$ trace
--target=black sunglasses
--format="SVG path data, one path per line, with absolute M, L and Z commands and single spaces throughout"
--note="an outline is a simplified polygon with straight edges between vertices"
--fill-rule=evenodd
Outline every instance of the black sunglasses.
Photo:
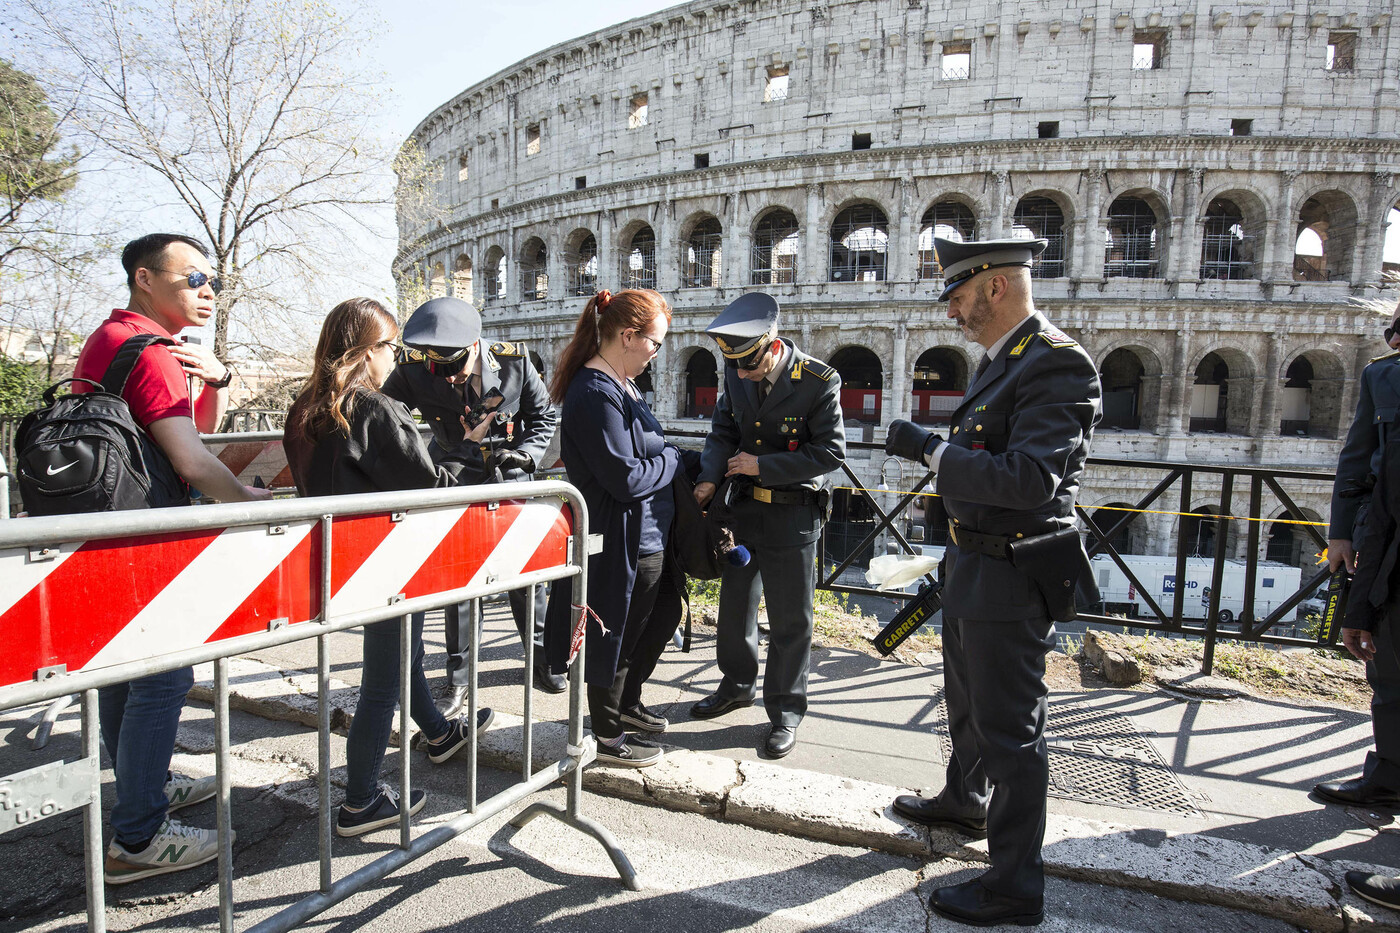
M 469 359 L 464 355 L 456 360 L 446 361 L 435 360 L 430 356 L 425 355 L 424 364 L 431 375 L 442 378 L 450 377 L 462 372 Z
M 187 286 L 193 289 L 198 289 L 208 283 L 216 296 L 222 292 L 223 282 L 217 277 L 210 277 L 201 271 L 197 271 L 187 274 L 170 270 L 159 269 L 158 271 L 176 275 L 186 275 Z

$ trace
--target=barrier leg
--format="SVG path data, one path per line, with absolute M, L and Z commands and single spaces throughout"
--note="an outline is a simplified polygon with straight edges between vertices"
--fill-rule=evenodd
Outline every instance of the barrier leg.
M 522 779 L 528 780 L 532 772 L 533 752 L 533 682 L 536 659 L 535 654 L 534 633 L 537 620 L 536 613 L 535 587 L 527 588 L 527 603 L 523 642 L 525 655 L 522 721 L 522 760 L 521 771 Z
M 47 745 L 58 717 L 73 701 L 73 696 L 69 695 L 54 700 L 41 713 L 31 745 L 33 750 L 41 750 Z
M 215 685 L 215 705 L 214 709 L 215 727 L 217 793 L 216 825 L 219 850 L 218 859 L 219 914 L 221 933 L 234 933 L 232 876 L 231 777 L 229 771 L 230 751 L 228 683 L 228 658 L 217 658 L 214 663 Z
M 102 810 L 100 754 L 100 734 L 98 712 L 98 690 L 90 689 L 82 693 L 82 739 L 85 756 L 93 761 L 91 799 L 84 809 L 85 859 L 88 928 L 91 933 L 105 933 L 105 893 L 103 867 L 104 853 L 102 833 Z
M 410 775 L 410 747 L 409 734 L 410 712 L 410 680 L 413 654 L 411 617 L 405 614 L 400 621 L 400 712 L 399 723 L 401 788 L 399 825 L 400 833 L 400 849 L 408 850 L 411 842 L 410 821 L 411 788 Z
M 467 623 L 471 632 L 468 662 L 469 677 L 468 690 L 468 725 L 473 737 L 468 746 L 467 765 L 467 813 L 475 813 L 477 809 L 478 739 L 475 732 L 479 707 L 478 680 L 479 649 L 482 621 L 482 602 L 479 598 L 470 600 Z
M 328 696 L 330 689 L 330 664 L 328 638 L 324 634 L 317 638 L 318 659 L 318 823 L 320 890 L 324 892 L 330 889 L 332 882 L 332 828 L 330 794 L 330 706 Z

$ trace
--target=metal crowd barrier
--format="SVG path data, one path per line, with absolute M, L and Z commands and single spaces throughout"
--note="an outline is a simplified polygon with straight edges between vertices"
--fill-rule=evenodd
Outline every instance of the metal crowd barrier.
M 83 758 L 0 777 L 0 832 L 81 807 L 84 812 L 88 930 L 105 931 L 98 688 L 210 661 L 214 664 L 214 694 L 220 930 L 234 930 L 228 660 L 232 656 L 315 638 L 318 650 L 319 890 L 250 928 L 260 932 L 289 930 L 558 780 L 566 779 L 566 806 L 534 801 L 512 820 L 516 827 L 547 813 L 597 839 L 605 848 L 626 887 L 637 889 L 636 873 L 610 831 L 580 813 L 583 768 L 596 757 L 596 744 L 583 736 L 583 649 L 571 667 L 566 756 L 532 772 L 531 676 L 534 645 L 526 638 L 523 762 L 519 781 L 486 801 L 476 801 L 478 746 L 474 737 L 467 750 L 468 807 L 453 819 L 413 838 L 409 819 L 411 614 L 471 600 L 478 616 L 482 597 L 570 577 L 584 585 L 589 547 L 586 509 L 579 491 L 565 482 L 536 482 L 252 503 L 227 503 L 203 507 L 13 520 L 0 525 L 0 636 L 7 645 L 29 644 L 28 654 L 0 662 L 0 711 L 81 694 Z M 217 626 L 230 631 L 230 636 L 146 656 L 109 655 L 115 663 L 93 665 L 92 644 L 73 654 L 74 671 L 52 655 L 34 659 L 63 627 L 79 624 L 80 607 L 63 599 L 40 599 L 54 614 L 42 617 L 44 639 L 22 629 L 31 622 L 19 614 L 26 593 L 37 592 L 36 582 L 91 544 L 99 551 L 128 545 L 140 551 L 200 536 L 211 538 L 207 551 L 226 538 L 236 547 L 241 536 L 303 534 L 306 550 L 290 549 L 291 569 L 276 565 L 280 587 L 291 594 L 299 568 L 311 592 L 307 619 L 257 617 L 240 632 L 231 623 L 253 597 Z M 330 776 L 329 635 L 389 619 L 400 619 L 400 789 L 403 802 L 398 848 L 337 881 L 333 878 Z M 361 521 L 451 523 L 443 539 L 468 545 L 474 541 L 472 524 L 521 522 L 528 509 L 543 503 L 556 511 L 532 513 L 531 521 L 553 522 L 523 561 L 505 555 L 493 565 L 494 548 L 463 585 L 389 597 L 382 606 L 333 608 L 332 601 L 352 589 L 352 571 L 336 590 L 332 557 Z M 537 563 L 550 535 L 565 535 L 556 564 L 525 572 L 526 561 Z M 475 723 L 479 638 L 471 638 L 468 716 Z M 239 562 L 222 560 L 222 573 L 236 575 Z M 122 636 L 96 649 L 98 659 Z

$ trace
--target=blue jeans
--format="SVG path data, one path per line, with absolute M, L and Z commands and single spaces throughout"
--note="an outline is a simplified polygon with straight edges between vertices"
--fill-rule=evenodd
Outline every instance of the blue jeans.
M 394 713 L 398 706 L 400 657 L 399 646 L 400 620 L 393 619 L 364 626 L 362 676 L 357 706 L 347 739 L 347 782 L 345 804 L 354 809 L 363 809 L 376 799 L 380 767 L 393 725 Z M 434 704 L 422 666 L 424 656 L 422 615 L 414 615 L 412 623 L 412 650 L 410 696 L 410 714 L 417 727 L 430 739 L 442 738 L 450 725 Z
M 112 762 L 115 779 L 116 803 L 111 812 L 111 823 L 116 841 L 128 848 L 143 845 L 153 837 L 165 818 L 168 802 L 164 792 L 184 700 L 194 683 L 193 668 L 187 667 L 99 689 L 99 713 L 102 738 Z

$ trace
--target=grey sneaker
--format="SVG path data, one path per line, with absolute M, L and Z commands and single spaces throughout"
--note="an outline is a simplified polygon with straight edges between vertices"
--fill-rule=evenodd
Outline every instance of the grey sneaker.
M 168 810 L 172 811 L 210 799 L 217 793 L 217 776 L 197 778 L 178 772 L 172 772 L 164 787 L 164 793 L 168 801 Z
M 597 741 L 596 763 L 636 768 L 645 768 L 656 764 L 663 758 L 663 749 L 632 737 L 628 735 L 620 746 L 609 746 L 601 740 Z
M 130 852 L 114 839 L 108 847 L 104 867 L 104 877 L 107 884 L 115 885 L 128 883 L 156 875 L 188 869 L 216 859 L 218 854 L 217 831 L 185 825 L 174 819 L 167 818 L 146 848 L 139 852 Z

